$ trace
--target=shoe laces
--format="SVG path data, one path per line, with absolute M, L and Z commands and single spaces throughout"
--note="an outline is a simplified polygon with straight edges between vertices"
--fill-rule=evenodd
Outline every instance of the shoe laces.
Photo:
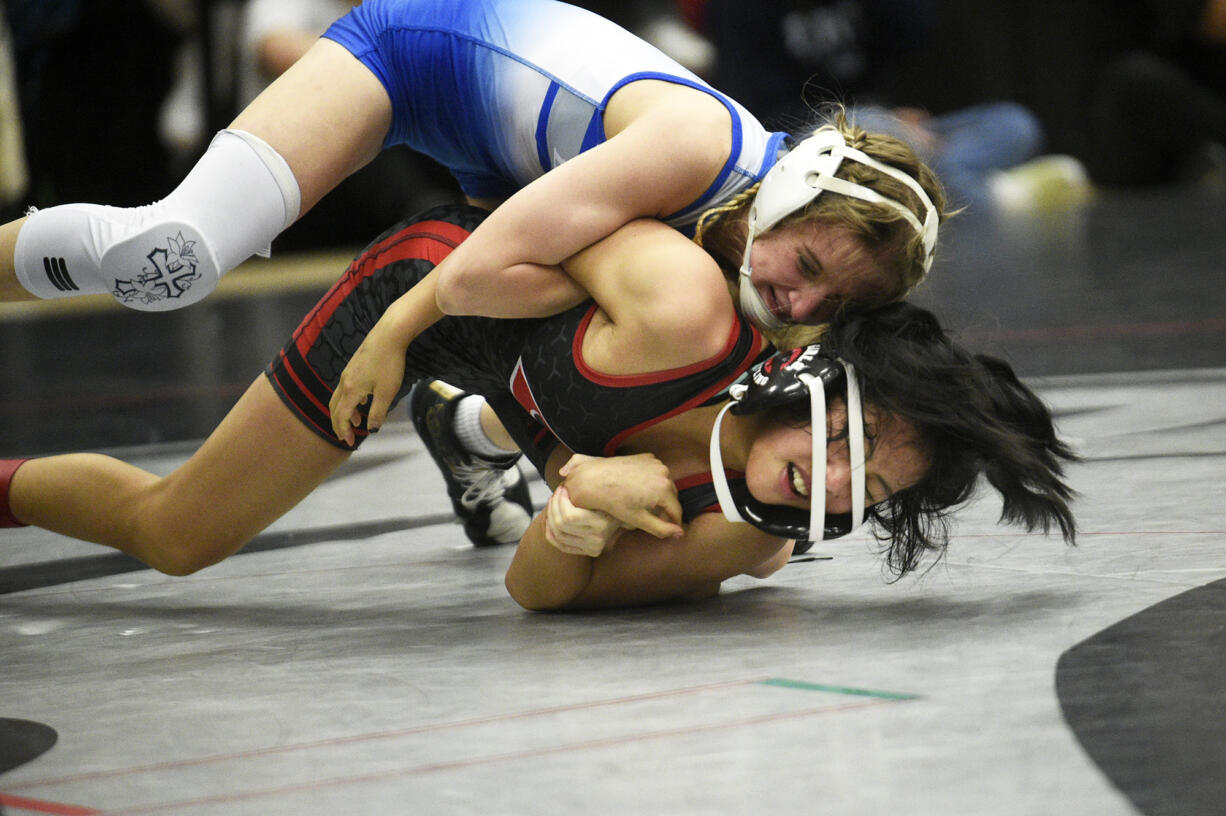
M 461 464 L 451 468 L 453 475 L 465 488 L 459 499 L 464 506 L 471 508 L 484 504 L 492 505 L 504 499 L 507 487 L 505 477 L 508 471 L 478 463 L 476 464 Z

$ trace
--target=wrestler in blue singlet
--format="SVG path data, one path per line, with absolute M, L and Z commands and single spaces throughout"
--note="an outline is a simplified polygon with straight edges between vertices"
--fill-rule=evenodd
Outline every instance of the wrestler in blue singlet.
M 614 91 L 637 79 L 660 79 L 698 88 L 720 100 L 732 114 L 733 144 L 730 158 L 716 180 L 696 202 L 663 220 L 689 234 L 702 212 L 727 200 L 755 183 L 776 162 L 785 134 L 767 132 L 750 113 L 655 48 L 616 25 L 586 10 L 550 0 L 368 0 L 335 23 L 324 36 L 344 46 L 382 81 L 392 102 L 393 119 L 385 145 L 406 144 L 448 166 L 466 194 L 475 198 L 504 198 L 573 156 L 604 141 L 603 112 Z

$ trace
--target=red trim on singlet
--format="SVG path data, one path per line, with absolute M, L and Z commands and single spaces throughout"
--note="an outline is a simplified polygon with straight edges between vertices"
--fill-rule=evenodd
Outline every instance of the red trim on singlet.
M 330 427 L 324 428 L 303 410 L 301 406 L 294 401 L 294 394 L 289 391 L 281 381 L 278 369 L 269 370 L 269 375 L 275 382 L 275 389 L 285 403 L 303 423 L 314 429 L 319 433 L 334 441 L 339 441 Z M 279 371 L 286 371 L 292 375 L 292 370 L 282 367 Z M 305 392 L 300 389 L 294 393 L 300 394 Z
M 297 386 L 294 392 L 301 395 L 311 402 L 325 416 L 330 416 L 330 406 L 324 404 L 318 400 L 300 378 L 298 370 L 292 365 L 282 350 L 279 355 L 282 365 L 273 368 L 270 372 L 282 394 L 289 398 L 300 419 L 328 438 L 340 441 L 330 424 L 326 426 L 320 424 L 299 407 L 290 395 L 291 391 L 280 381 L 279 372 L 285 372 Z M 354 428 L 355 441 L 370 435 L 365 428 Z M 322 384 L 323 381 L 313 369 L 308 369 Z
M 583 339 L 599 306 L 594 304 L 583 317 L 576 331 L 572 344 L 572 356 L 576 370 L 588 380 L 602 386 L 620 388 L 636 387 L 662 383 L 703 372 L 725 360 L 737 346 L 743 322 L 738 314 L 733 321 L 725 344 L 719 353 L 698 362 L 686 366 L 641 374 L 617 375 L 602 373 L 590 367 L 583 359 L 582 348 Z M 611 456 L 625 440 L 634 434 L 703 403 L 736 381 L 758 356 L 762 342 L 761 334 L 755 326 L 749 325 L 753 341 L 748 352 L 732 372 L 682 404 L 665 413 L 622 431 L 610 439 L 603 448 L 604 455 Z
M 11 481 L 18 469 L 30 459 L 23 458 L 21 459 L 0 459 L 0 527 L 8 528 L 28 526 L 13 515 L 9 501 L 9 492 Z
M 557 434 L 549 424 L 544 415 L 524 371 L 522 355 L 517 361 L 508 383 L 511 394 L 515 400 L 529 415 L 533 420 L 541 425 L 557 439 Z
M 582 345 L 587 330 L 599 306 L 594 303 L 579 324 L 574 337 L 572 347 L 572 355 L 576 369 L 587 379 L 597 384 L 609 387 L 633 387 L 653 384 L 677 379 L 703 371 L 717 364 L 726 358 L 735 346 L 739 338 L 741 324 L 739 318 L 734 319 L 727 339 L 722 349 L 715 354 L 701 361 L 681 367 L 638 374 L 619 375 L 602 373 L 590 367 L 583 358 Z
M 712 397 L 736 382 L 758 357 L 763 341 L 760 333 L 756 327 L 750 325 L 753 337 L 753 341 L 745 355 L 732 371 L 682 404 L 663 414 L 621 431 L 608 441 L 603 450 L 605 456 L 612 456 L 628 438 L 641 431 L 672 417 L 685 412 L 706 402 Z M 735 337 L 739 335 L 741 320 L 739 316 L 734 322 L 733 332 Z
M 706 472 L 684 477 L 673 481 L 679 491 L 690 488 L 713 483 L 713 477 L 710 472 Z M 724 468 L 724 472 L 728 479 L 743 479 L 745 475 L 744 472 L 728 468 Z
M 689 488 L 700 487 L 713 484 L 713 475 L 709 472 L 690 475 L 673 481 L 679 493 Z M 744 479 L 744 472 L 725 468 L 725 474 L 729 480 Z M 717 500 L 711 504 L 704 507 L 699 511 L 700 513 L 723 512 Z
M 284 362 L 282 368 L 291 378 L 297 385 L 300 392 L 305 397 L 317 408 L 325 413 L 329 413 L 329 407 L 318 400 L 298 375 L 297 371 L 289 364 L 284 351 L 279 354 Z M 322 382 L 322 379 L 311 368 L 311 372 Z
M 395 262 L 408 259 L 422 259 L 437 265 L 471 234 L 468 230 L 444 221 L 425 221 L 412 225 L 369 248 L 351 263 L 343 277 L 335 284 L 301 323 L 294 336 L 297 347 L 305 357 L 317 339 L 323 325 L 338 306 L 361 283 L 380 269 Z

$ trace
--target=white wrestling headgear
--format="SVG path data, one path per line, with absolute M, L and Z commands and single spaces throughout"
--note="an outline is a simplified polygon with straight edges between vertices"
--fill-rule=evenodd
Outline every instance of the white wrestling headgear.
M 734 522 L 747 522 L 773 535 L 799 540 L 825 540 L 844 536 L 861 525 L 865 510 L 865 472 L 862 404 L 854 366 L 822 352 L 819 343 L 800 349 L 778 352 L 750 370 L 748 383 L 733 386 L 730 390 L 732 400 L 719 412 L 712 431 L 709 456 L 714 488 L 725 519 Z M 747 488 L 731 488 L 725 475 L 720 447 L 720 431 L 724 415 L 730 408 L 735 414 L 742 415 L 796 402 L 808 398 L 812 425 L 812 452 L 810 482 L 811 505 L 809 511 L 761 502 L 750 495 Z M 826 407 L 828 391 L 845 394 L 848 422 L 847 428 L 850 457 L 852 511 L 844 514 L 827 514 L 825 510 L 826 486 Z
M 742 313 L 761 329 L 780 330 L 788 325 L 772 314 L 753 285 L 750 258 L 755 237 L 773 227 L 789 214 L 806 205 L 826 190 L 839 194 L 892 207 L 900 213 L 922 237 L 924 252 L 924 271 L 929 271 L 936 246 L 939 219 L 935 206 L 920 184 L 907 173 L 883 163 L 847 145 L 841 133 L 832 126 L 825 126 L 787 152 L 763 177 L 748 214 L 748 230 L 740 274 L 740 301 Z M 922 224 L 909 207 L 866 187 L 835 176 L 844 158 L 864 164 L 907 185 L 916 195 L 926 210 Z

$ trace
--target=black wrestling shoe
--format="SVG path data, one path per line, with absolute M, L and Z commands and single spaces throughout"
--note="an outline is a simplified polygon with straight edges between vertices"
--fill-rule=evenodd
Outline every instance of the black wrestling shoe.
M 533 510 L 527 483 L 517 465 L 520 454 L 509 455 L 505 460 L 494 460 L 468 453 L 456 436 L 452 424 L 458 402 L 468 394 L 440 381 L 416 382 L 408 396 L 408 409 L 415 428 L 442 473 L 454 511 L 463 525 L 467 536 L 474 546 L 481 547 L 517 543 L 531 522 Z

